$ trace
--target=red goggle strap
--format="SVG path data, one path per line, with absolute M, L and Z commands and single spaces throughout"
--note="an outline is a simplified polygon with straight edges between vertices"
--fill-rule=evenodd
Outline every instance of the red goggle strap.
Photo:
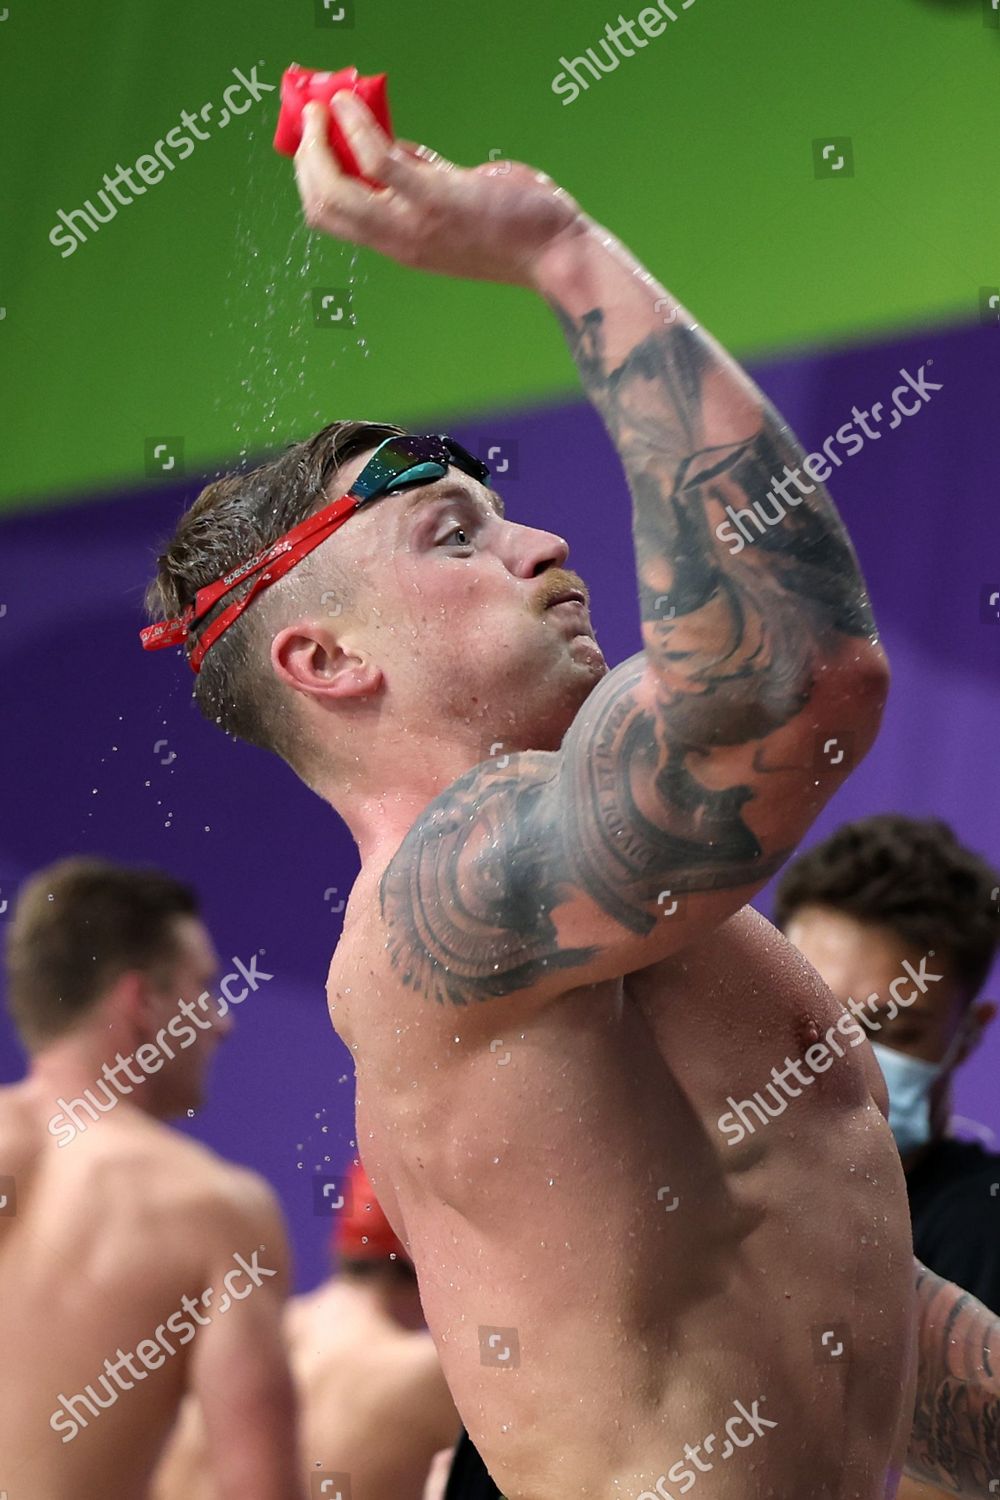
M 227 606 L 203 633 L 189 656 L 190 667 L 197 673 L 206 652 L 242 613 L 262 590 L 280 579 L 346 521 L 365 500 L 349 492 L 299 523 L 274 544 L 214 583 L 198 591 L 194 601 L 180 616 L 144 627 L 139 633 L 143 649 L 156 650 L 183 643 L 188 639 L 192 625 L 204 617 L 225 594 L 238 584 L 256 573 L 260 575 L 250 590 L 240 599 Z

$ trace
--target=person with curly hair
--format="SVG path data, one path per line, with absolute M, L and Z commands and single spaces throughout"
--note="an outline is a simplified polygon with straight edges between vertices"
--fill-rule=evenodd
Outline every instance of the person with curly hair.
M 778 890 L 774 920 L 844 1002 L 875 996 L 869 1010 L 872 1042 L 889 1090 L 889 1122 L 902 1158 L 911 1213 L 916 1257 L 940 1276 L 966 1289 L 993 1311 L 1000 1311 L 1000 1155 L 949 1134 L 954 1074 L 979 1046 L 998 1004 L 981 996 L 1000 941 L 1000 877 L 981 857 L 961 844 L 945 822 L 887 813 L 846 824 L 787 868 Z M 929 959 L 935 982 L 924 965 L 924 985 L 896 984 L 895 975 L 916 970 Z M 944 1494 L 904 1478 L 898 1496 Z

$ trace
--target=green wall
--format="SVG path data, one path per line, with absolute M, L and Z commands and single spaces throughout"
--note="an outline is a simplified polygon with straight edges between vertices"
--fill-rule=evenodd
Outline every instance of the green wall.
M 898 326 L 978 318 L 981 287 L 1000 282 L 1000 175 L 997 164 L 1000 35 L 983 0 L 951 5 L 923 0 L 697 0 L 658 38 L 567 107 L 550 88 L 561 58 L 595 45 L 619 11 L 609 0 L 464 5 L 455 0 L 356 0 L 353 28 L 318 26 L 322 0 L 136 0 L 10 0 L 0 31 L 3 237 L 0 270 L 3 453 L 0 504 L 13 508 L 134 484 L 146 475 L 146 446 L 158 437 L 183 438 L 185 471 L 208 469 L 302 436 L 336 415 L 416 421 L 562 397 L 577 390 L 574 368 L 546 308 L 521 290 L 434 279 L 305 233 L 289 162 L 271 151 L 277 91 L 229 122 L 65 259 L 48 238 L 57 216 L 95 195 L 105 173 L 132 163 L 189 112 L 219 101 L 236 67 L 276 85 L 287 62 L 388 72 L 397 130 L 470 164 L 498 151 L 542 166 L 613 230 L 738 354 L 851 338 Z M 346 286 L 355 275 L 356 329 L 315 326 L 312 291 Z M 853 138 L 854 177 L 814 178 L 812 141 L 826 135 Z

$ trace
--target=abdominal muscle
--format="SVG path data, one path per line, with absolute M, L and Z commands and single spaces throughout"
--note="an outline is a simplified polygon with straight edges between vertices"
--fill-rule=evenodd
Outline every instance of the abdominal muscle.
M 407 1238 L 418 1268 L 425 1312 L 462 1418 L 507 1500 L 678 1495 L 697 1487 L 708 1497 L 766 1495 L 871 1500 L 891 1493 L 906 1445 L 912 1408 L 911 1334 L 913 1270 L 903 1179 L 892 1141 L 868 1084 L 868 1046 L 850 1048 L 822 1078 L 736 1146 L 717 1127 L 729 1096 L 741 1101 L 768 1081 L 770 1067 L 801 1048 L 803 1017 L 824 1032 L 842 1012 L 816 976 L 763 920 L 746 909 L 699 948 L 624 981 L 569 994 L 527 1021 L 496 1004 L 498 1048 L 484 1044 L 481 1015 L 419 1009 L 400 1021 L 419 1002 L 386 973 L 357 1038 L 359 1145 L 384 1207 Z

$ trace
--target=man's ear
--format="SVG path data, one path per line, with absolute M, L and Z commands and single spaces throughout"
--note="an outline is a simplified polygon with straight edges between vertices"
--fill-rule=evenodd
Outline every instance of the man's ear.
M 987 999 L 973 1002 L 969 1009 L 974 1020 L 969 1025 L 969 1033 L 968 1038 L 962 1049 L 959 1060 L 961 1063 L 978 1048 L 988 1027 L 996 1016 L 998 1008 L 997 1002 Z
M 349 641 L 347 632 L 338 633 L 325 623 L 302 621 L 285 627 L 276 634 L 271 644 L 271 661 L 276 677 L 288 687 L 313 697 L 334 698 L 354 698 L 370 696 L 379 690 L 382 682 L 382 671 L 367 654 Z
M 139 1038 L 139 1044 L 155 1034 L 157 1027 L 154 988 L 148 975 L 140 969 L 129 969 L 120 975 L 104 999 L 103 1005 L 110 1025 L 116 1024 L 127 1029 L 130 1034 Z

